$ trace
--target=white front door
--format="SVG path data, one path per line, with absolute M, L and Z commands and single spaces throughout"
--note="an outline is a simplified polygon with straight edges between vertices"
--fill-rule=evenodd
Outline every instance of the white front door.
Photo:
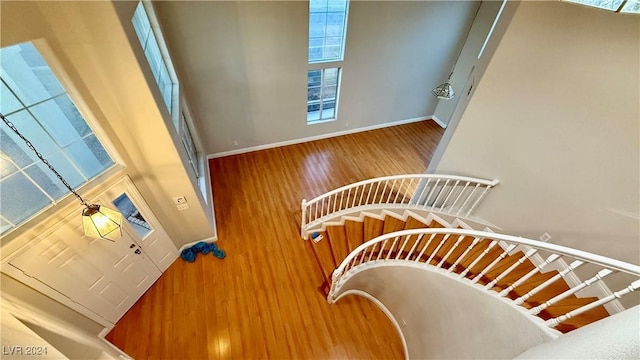
M 161 275 L 160 271 L 135 242 L 129 229 L 124 228 L 122 238 L 114 242 L 84 237 L 82 226 L 78 224 L 77 217 L 71 217 L 60 227 L 46 236 L 40 239 L 9 261 L 9 264 L 31 277 L 53 289 L 114 324 L 142 295 Z
M 156 218 L 148 205 L 144 200 L 133 184 L 128 178 L 124 178 L 122 181 L 108 189 L 100 198 L 101 201 L 109 203 L 108 206 L 121 212 L 124 218 L 123 225 L 123 229 L 128 229 L 132 234 L 135 241 L 151 259 L 159 269 L 163 272 L 178 258 L 179 254 L 178 250 Z

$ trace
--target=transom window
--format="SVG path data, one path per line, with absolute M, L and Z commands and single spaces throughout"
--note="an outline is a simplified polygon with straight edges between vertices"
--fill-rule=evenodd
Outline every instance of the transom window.
M 339 84 L 340 68 L 327 68 L 323 69 L 310 70 L 308 73 L 308 89 L 307 112 L 307 123 L 309 123 L 326 120 L 331 120 L 336 118 L 336 114 Z
M 174 120 L 174 125 L 177 129 L 177 116 L 174 116 L 173 93 L 175 85 L 170 75 L 167 63 L 160 48 L 156 33 L 153 31 L 151 23 L 142 2 L 139 2 L 134 14 L 132 21 L 135 30 L 153 74 L 156 82 L 160 90 L 163 99 L 169 112 Z
M 74 188 L 86 183 L 111 167 L 114 163 L 49 66 L 32 43 L 23 43 L 0 49 L 0 110 L 66 180 Z M 20 225 L 42 210 L 54 204 L 69 193 L 65 187 L 14 132 L 0 122 L 0 200 L 2 204 L 0 211 L 0 234 Z
M 563 1 L 575 3 L 587 6 L 595 7 L 616 12 L 627 13 L 633 13 L 640 14 L 640 0 L 565 0 Z
M 344 56 L 344 47 L 348 4 L 348 0 L 310 0 L 309 31 L 309 44 L 308 53 L 309 63 L 313 63 L 333 61 L 342 61 Z
M 187 123 L 184 112 L 181 115 L 181 122 L 180 122 L 182 142 L 187 154 L 191 165 L 195 173 L 197 179 L 200 175 L 198 160 L 198 152 L 196 148 L 195 144 Z

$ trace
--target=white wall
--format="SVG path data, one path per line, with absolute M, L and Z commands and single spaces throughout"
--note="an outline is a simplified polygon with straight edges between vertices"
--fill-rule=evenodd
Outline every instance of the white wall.
M 350 4 L 343 73 L 337 121 L 306 126 L 306 82 L 309 66 L 307 60 L 308 18 L 308 1 L 179 2 L 163 1 L 155 4 L 178 72 L 190 97 L 191 106 L 208 153 L 216 153 L 402 120 L 433 115 L 437 100 L 429 91 L 446 79 L 478 6 L 478 2 L 422 1 L 354 1 Z
M 103 330 L 102 326 L 71 309 L 28 287 L 8 276 L 1 274 L 3 319 L 6 311 L 26 325 L 40 337 L 49 343 L 52 354 L 56 348 L 69 358 L 78 359 L 119 358 L 120 353 L 115 350 L 105 342 L 98 338 L 99 333 Z M 33 342 L 17 342 L 11 343 L 3 326 L 2 339 L 2 346 L 36 344 Z
M 408 358 L 414 359 L 513 358 L 528 349 L 556 337 L 554 332 L 536 324 L 521 310 L 480 289 L 463 284 L 440 273 L 423 269 L 406 266 L 380 266 L 365 270 L 349 278 L 340 292 L 355 289 L 365 291 L 381 302 L 393 315 L 399 324 L 405 322 L 406 326 L 401 326 L 408 349 Z
M 516 359 L 548 359 L 552 358 L 559 359 L 636 359 L 640 358 L 640 307 L 635 307 L 602 320 L 598 322 L 575 330 L 555 340 L 534 347 L 519 355 Z
M 640 17 L 613 13 L 562 2 L 527 2 L 520 4 L 435 172 L 453 173 L 500 179 L 501 183 L 494 189 L 477 211 L 477 216 L 502 227 L 505 232 L 536 239 L 545 231 L 552 236 L 551 242 L 600 254 L 636 264 L 640 263 L 640 136 L 640 86 Z M 617 283 L 612 290 L 618 290 L 625 283 Z
M 58 1 L 36 2 L 4 2 L 0 2 L 0 47 L 33 40 L 48 49 L 48 60 L 82 110 L 89 114 L 106 139 L 123 160 L 124 169 L 93 189 L 83 189 L 80 193 L 90 199 L 125 175 L 130 177 L 178 248 L 183 244 L 213 236 L 211 210 L 197 200 L 200 194 L 194 180 L 190 179 L 182 145 L 173 129 L 167 112 L 138 42 L 130 21 L 137 2 L 66 2 Z M 75 325 L 94 336 L 102 327 L 21 283 L 2 275 L 2 295 L 11 292 L 17 300 L 40 309 L 43 313 Z M 80 206 L 74 198 L 56 207 L 44 217 L 20 227 L 17 231 L 2 237 L 2 256 L 4 257 L 71 212 L 77 212 L 79 221 Z M 178 211 L 171 198 L 181 195 L 186 196 L 191 206 L 187 211 Z
M 2 358 L 6 360 L 9 359 L 22 359 L 30 357 L 41 359 L 69 359 L 57 349 L 40 337 L 34 332 L 13 316 L 6 310 L 2 307 L 0 315 L 1 321 L 0 333 L 2 334 Z
M 75 100 L 82 103 L 80 107 L 102 131 L 103 137 L 121 157 L 125 168 L 121 175 L 128 174 L 177 246 L 213 236 L 213 224 L 211 204 L 206 204 L 194 179 L 190 178 L 184 148 L 172 124 L 130 21 L 137 2 L 78 2 L 46 1 L 42 2 L 2 2 L 0 46 L 5 46 L 33 40 L 51 50 L 47 61 L 55 62 L 54 69 Z M 189 210 L 179 212 L 171 199 L 181 195 L 186 197 L 191 205 Z M 10 236 L 2 238 L 4 245 L 33 225 L 29 224 Z M 45 220 L 34 226 L 40 229 L 52 225 Z M 48 215 L 51 221 L 56 221 L 56 212 Z M 85 190 L 81 193 L 86 196 L 90 192 Z

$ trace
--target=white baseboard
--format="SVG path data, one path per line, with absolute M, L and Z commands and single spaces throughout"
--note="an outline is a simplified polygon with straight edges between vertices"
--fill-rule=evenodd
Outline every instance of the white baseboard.
M 447 124 L 446 124 L 434 115 L 432 115 L 431 118 L 436 123 L 443 128 L 447 128 Z
M 432 115 L 430 116 L 420 117 L 379 124 L 330 133 L 307 137 L 295 139 L 279 142 L 261 145 L 226 151 L 210 154 L 207 155 L 207 159 L 217 158 L 234 155 L 284 146 L 291 145 L 318 140 L 367 131 L 379 129 L 423 121 L 429 120 L 433 120 L 441 126 L 444 127 L 441 122 Z
M 217 241 L 217 237 L 209 237 L 211 238 L 207 238 L 200 240 L 199 240 L 182 245 L 179 250 L 179 253 L 182 253 L 183 250 L 188 248 L 200 242 L 212 243 Z
M 99 333 L 98 338 L 105 343 L 111 348 L 117 352 L 119 353 L 120 360 L 121 359 L 132 360 L 134 359 L 106 339 L 106 335 L 110 332 L 113 327 L 109 327 L 111 328 L 105 328 Z

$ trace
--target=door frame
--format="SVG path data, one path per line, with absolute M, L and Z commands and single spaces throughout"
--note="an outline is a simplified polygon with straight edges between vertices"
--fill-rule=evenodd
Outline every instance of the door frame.
M 79 213 L 78 207 L 65 215 L 60 217 L 56 223 L 36 235 L 27 243 L 21 246 L 10 254 L 5 256 L 0 264 L 0 272 L 10 276 L 28 286 L 94 321 L 108 329 L 114 328 L 115 324 L 56 290 L 35 278 L 28 275 L 18 268 L 10 264 L 10 261 L 35 244 L 45 239 L 62 226 L 69 222 L 76 221 L 72 218 L 78 217 Z M 120 186 L 124 185 L 127 194 L 149 217 L 145 219 L 162 230 L 162 227 L 140 194 L 128 175 L 124 175 L 118 180 L 92 198 L 89 202 L 94 201 L 106 195 L 111 190 Z M 106 206 L 113 207 L 113 204 L 110 203 Z M 160 270 L 161 276 L 164 271 Z

